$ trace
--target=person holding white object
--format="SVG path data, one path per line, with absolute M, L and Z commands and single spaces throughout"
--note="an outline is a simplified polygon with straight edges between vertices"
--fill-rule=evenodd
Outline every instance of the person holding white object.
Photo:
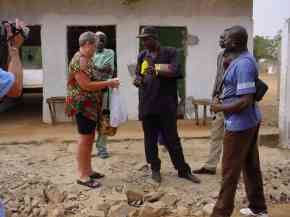
M 126 104 L 120 92 L 120 89 L 118 88 L 114 88 L 112 91 L 111 97 L 110 110 L 110 125 L 113 127 L 119 127 L 120 125 L 125 123 L 128 119 L 128 115 L 127 111 Z

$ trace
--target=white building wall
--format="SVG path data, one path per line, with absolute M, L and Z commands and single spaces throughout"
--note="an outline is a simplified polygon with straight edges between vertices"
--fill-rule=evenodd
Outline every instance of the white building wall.
M 186 26 L 188 34 L 198 36 L 199 40 L 199 44 L 187 47 L 186 72 L 186 96 L 193 96 L 196 98 L 209 98 L 211 93 L 216 70 L 216 58 L 219 51 L 218 42 L 219 35 L 224 29 L 236 24 L 245 26 L 248 30 L 250 38 L 249 48 L 252 49 L 252 35 L 253 31 L 252 27 L 253 23 L 252 18 L 252 0 L 246 0 L 234 2 L 223 0 L 216 1 L 210 0 L 182 0 L 178 1 L 158 0 L 154 0 L 142 1 L 131 6 L 120 5 L 120 1 L 112 0 L 84 0 L 80 3 L 68 0 L 58 1 L 56 5 L 49 1 L 44 1 L 28 0 L 24 1 L 10 0 L 2 0 L 0 3 L 0 12 L 2 19 L 12 19 L 16 16 L 25 20 L 30 24 L 42 24 L 42 46 L 44 77 L 44 86 L 43 121 L 50 122 L 47 105 L 46 106 L 45 99 L 51 96 L 62 96 L 66 94 L 66 73 L 67 67 L 66 28 L 70 25 L 116 25 L 117 37 L 118 72 L 121 82 L 121 90 L 126 100 L 128 110 L 130 119 L 136 119 L 138 112 L 137 108 L 138 104 L 137 89 L 132 85 L 132 81 L 126 65 L 136 62 L 138 51 L 138 41 L 136 38 L 140 25 L 181 26 Z M 60 118 L 64 117 L 62 108 L 58 108 L 58 114 Z
M 280 140 L 281 146 L 286 148 L 286 147 L 290 148 L 290 73 L 290 19 L 286 22 L 282 35 L 282 47 L 281 62 L 280 85 L 280 94 L 279 117 Z

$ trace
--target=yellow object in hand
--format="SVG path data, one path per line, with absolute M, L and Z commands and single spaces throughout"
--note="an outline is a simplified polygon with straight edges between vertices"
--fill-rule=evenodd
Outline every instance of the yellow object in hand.
M 141 73 L 140 71 L 141 75 L 146 75 L 147 72 L 149 67 L 149 62 L 146 60 L 144 60 L 141 66 Z

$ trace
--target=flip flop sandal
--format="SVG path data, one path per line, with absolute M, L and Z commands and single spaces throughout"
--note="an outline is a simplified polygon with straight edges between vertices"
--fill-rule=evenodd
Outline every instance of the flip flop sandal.
M 104 177 L 105 177 L 105 175 L 94 171 L 89 177 L 89 178 L 94 179 L 100 179 Z
M 141 207 L 143 205 L 143 201 L 139 200 L 140 201 L 133 201 L 128 204 L 132 206 L 135 207 Z
M 98 156 L 102 159 L 106 159 L 110 157 L 108 153 L 104 152 L 105 153 L 100 153 Z
M 100 183 L 94 180 L 89 178 L 89 179 L 85 181 L 79 180 L 77 180 L 77 184 L 85 186 L 91 188 L 95 189 L 96 188 L 100 187 L 101 185 Z

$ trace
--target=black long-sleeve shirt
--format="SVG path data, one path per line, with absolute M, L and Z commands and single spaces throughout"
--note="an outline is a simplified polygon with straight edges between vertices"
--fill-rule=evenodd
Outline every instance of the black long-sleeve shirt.
M 148 50 L 142 51 L 138 56 L 136 71 L 136 78 L 143 81 L 143 85 L 139 89 L 139 117 L 141 118 L 147 115 L 166 113 L 171 113 L 176 115 L 178 102 L 177 95 L 177 83 L 176 79 L 180 77 L 180 72 L 178 69 L 176 48 L 165 47 L 160 49 L 156 57 L 153 57 Z M 141 66 L 144 61 L 148 61 L 149 65 L 154 68 L 154 64 L 170 64 L 171 68 L 172 68 L 176 75 L 172 78 L 164 77 L 160 75 L 155 76 L 154 73 L 148 73 L 145 75 L 141 75 Z

